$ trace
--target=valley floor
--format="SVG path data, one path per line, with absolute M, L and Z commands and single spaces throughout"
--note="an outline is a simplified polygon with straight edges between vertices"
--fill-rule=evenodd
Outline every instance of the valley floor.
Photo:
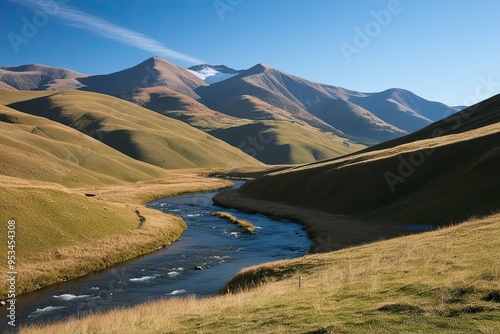
M 500 316 L 500 259 L 497 252 L 500 247 L 500 214 L 474 219 L 456 226 L 321 254 L 314 254 L 292 260 L 276 262 L 244 270 L 229 283 L 228 290 L 240 291 L 199 300 L 192 298 L 152 302 L 129 309 L 114 311 L 45 327 L 21 328 L 21 333 L 268 333 L 482 333 L 497 333 Z M 303 284 L 299 288 L 299 276 Z

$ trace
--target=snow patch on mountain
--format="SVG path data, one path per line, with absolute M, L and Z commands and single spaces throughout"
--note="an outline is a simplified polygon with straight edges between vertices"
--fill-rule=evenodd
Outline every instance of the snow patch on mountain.
M 188 68 L 188 71 L 195 75 L 199 78 L 203 80 L 207 83 L 210 84 L 216 83 L 222 81 L 238 75 L 241 71 L 236 70 L 223 65 L 215 65 L 201 64 L 203 65 L 198 65 Z

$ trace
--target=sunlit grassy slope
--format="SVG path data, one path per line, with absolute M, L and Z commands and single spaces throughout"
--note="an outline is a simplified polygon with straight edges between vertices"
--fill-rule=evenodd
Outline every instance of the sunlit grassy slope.
M 16 270 L 21 273 L 17 281 L 17 292 L 21 293 L 65 279 L 77 277 L 153 250 L 160 246 L 170 243 L 178 237 L 185 227 L 182 220 L 142 208 L 138 205 L 101 201 L 71 192 L 64 188 L 51 184 L 0 177 L 1 182 L 0 213 L 2 236 L 6 233 L 6 223 L 8 219 L 14 218 L 16 222 L 16 255 L 17 263 Z M 135 210 L 139 210 L 146 221 L 142 224 Z M 2 296 L 6 293 L 5 282 L 2 282 Z M 6 248 L 0 252 L 6 256 Z M 3 263 L 2 268 L 6 269 Z
M 78 186 L 112 184 L 167 177 L 168 173 L 160 168 L 131 158 L 76 130 L 45 118 L 34 116 L 0 105 L 0 174 L 32 180 L 38 180 L 57 183 L 69 186 Z
M 198 300 L 192 298 L 155 302 L 125 310 L 120 310 L 46 327 L 22 328 L 21 333 L 191 333 L 370 333 L 483 333 L 492 334 L 497 333 L 500 316 L 500 262 L 497 254 L 500 246 L 500 215 L 495 215 L 482 219 L 475 219 L 458 226 L 329 253 L 312 255 L 297 259 L 272 263 L 245 270 L 234 279 L 228 287 L 242 292 Z M 299 277 L 302 277 L 302 288 L 298 287 Z
M 16 93 L 4 91 L 0 93 L 0 102 L 13 109 L 36 116 L 41 116 L 70 127 L 98 140 L 132 158 L 165 168 L 222 167 L 230 167 L 260 163 L 236 148 L 203 132 L 178 121 L 165 117 L 154 112 L 125 101 L 112 97 L 95 93 L 76 91 L 70 91 L 58 92 L 39 97 L 36 92 L 33 97 L 27 98 L 27 92 L 21 92 L 17 103 L 12 101 Z

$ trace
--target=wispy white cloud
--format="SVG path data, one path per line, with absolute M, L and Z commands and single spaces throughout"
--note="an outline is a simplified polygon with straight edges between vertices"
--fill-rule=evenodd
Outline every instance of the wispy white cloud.
M 52 1 L 51 7 L 44 7 L 43 3 L 50 3 L 50 1 L 10 0 L 12 2 L 20 4 L 29 7 L 34 10 L 42 10 L 55 17 L 59 18 L 65 25 L 85 30 L 102 37 L 114 40 L 123 44 L 132 46 L 165 58 L 176 59 L 195 64 L 200 64 L 205 62 L 196 58 L 176 51 L 168 48 L 160 42 L 140 33 L 112 23 L 101 18 L 82 11 L 70 6 L 60 4 L 56 1 Z

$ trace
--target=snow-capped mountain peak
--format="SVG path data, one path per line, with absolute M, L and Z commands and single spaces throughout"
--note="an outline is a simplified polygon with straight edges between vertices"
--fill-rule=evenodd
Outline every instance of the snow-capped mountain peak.
M 243 71 L 236 70 L 228 67 L 224 65 L 215 65 L 201 64 L 203 65 L 198 65 L 188 68 L 188 71 L 205 81 L 206 83 L 211 84 L 222 81 L 237 75 Z

